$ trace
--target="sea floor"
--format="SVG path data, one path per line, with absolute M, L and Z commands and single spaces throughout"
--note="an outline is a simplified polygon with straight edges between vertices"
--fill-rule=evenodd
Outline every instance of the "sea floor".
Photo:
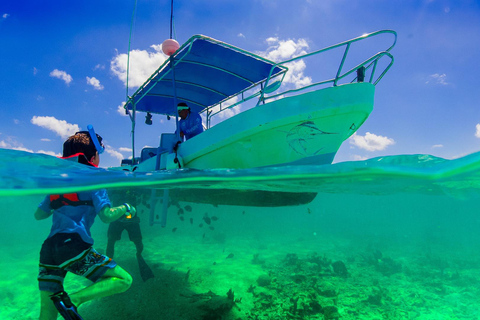
M 317 233 L 284 233 L 272 234 L 223 232 L 220 224 L 214 230 L 208 229 L 193 232 L 187 228 L 169 226 L 165 228 L 144 226 L 144 255 L 156 277 L 143 282 L 140 276 L 135 255 L 135 248 L 126 235 L 117 243 L 115 260 L 134 276 L 134 283 L 127 292 L 84 304 L 79 310 L 85 320 L 130 319 L 387 319 L 480 319 L 480 257 L 474 247 L 440 241 L 433 244 L 420 238 L 374 236 L 346 237 L 338 235 Z M 3 276 L 0 282 L 0 319 L 38 319 L 39 296 L 36 284 L 38 248 L 27 241 L 20 241 L 6 252 L 0 263 Z M 68 275 L 65 290 L 72 292 L 89 283 L 83 279 Z M 101 251 L 107 243 L 103 227 L 96 229 L 96 248 Z M 231 289 L 234 295 L 226 296 Z

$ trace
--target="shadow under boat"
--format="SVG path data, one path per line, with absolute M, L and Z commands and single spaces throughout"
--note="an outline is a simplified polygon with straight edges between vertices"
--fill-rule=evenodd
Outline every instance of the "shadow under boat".
M 257 207 L 272 207 L 295 206 L 307 204 L 313 201 L 318 194 L 314 192 L 286 192 L 274 191 L 252 190 L 224 189 L 195 189 L 188 188 L 184 189 L 169 189 L 169 202 L 184 202 L 210 204 L 215 206 L 222 205 L 238 206 Z M 141 189 L 115 189 L 109 190 L 109 194 L 113 201 L 120 202 L 127 202 L 135 204 L 142 202 L 151 205 L 152 195 L 155 197 L 155 203 L 162 200 L 165 189 Z
M 281 192 L 273 191 L 251 190 L 212 189 L 170 189 L 170 196 L 173 201 L 180 201 L 218 205 L 252 206 L 257 207 L 270 207 L 293 206 L 308 204 L 315 199 L 317 193 L 311 192 L 298 193 L 296 192 Z

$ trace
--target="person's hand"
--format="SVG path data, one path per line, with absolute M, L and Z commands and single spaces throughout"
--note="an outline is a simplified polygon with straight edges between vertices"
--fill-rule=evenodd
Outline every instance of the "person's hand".
M 127 203 L 126 203 L 123 205 L 127 208 L 126 213 L 126 218 L 129 219 L 130 219 L 136 216 L 136 208 L 134 206 Z
M 132 218 L 136 216 L 137 214 L 136 208 L 135 207 L 131 205 L 131 214 Z

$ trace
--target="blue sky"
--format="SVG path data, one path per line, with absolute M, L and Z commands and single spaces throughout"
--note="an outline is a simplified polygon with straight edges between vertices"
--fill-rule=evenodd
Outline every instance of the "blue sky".
M 181 45 L 193 34 L 203 34 L 253 52 L 273 57 L 309 52 L 377 30 L 392 29 L 398 32 L 398 42 L 392 53 L 395 58 L 394 66 L 376 88 L 375 107 L 370 117 L 353 137 L 342 145 L 334 162 L 363 159 L 386 155 L 411 154 L 430 154 L 449 159 L 460 157 L 480 150 L 480 1 L 417 0 L 365 1 L 349 0 L 175 0 L 175 37 Z M 79 1 L 30 1 L 18 0 L 0 4 L 0 109 L 0 147 L 59 155 L 64 138 L 91 123 L 104 138 L 107 148 L 100 165 L 104 167 L 120 165 L 120 158 L 131 156 L 130 119 L 117 111 L 126 97 L 125 78 L 126 56 L 134 1 L 91 0 Z M 170 0 L 138 0 L 131 48 L 130 95 L 166 58 L 158 47 L 169 35 Z M 174 130 L 173 122 L 154 115 L 152 127 L 144 125 L 141 113 L 137 127 L 137 151 L 146 145 L 157 146 L 161 132 Z M 294 81 L 307 81 L 319 72 L 306 62 L 293 71 Z

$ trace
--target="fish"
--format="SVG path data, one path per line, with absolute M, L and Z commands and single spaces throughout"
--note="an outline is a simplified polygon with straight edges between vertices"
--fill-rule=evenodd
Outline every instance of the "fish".
M 214 216 L 212 216 L 211 219 L 213 221 L 217 221 L 218 219 L 218 217 Z
M 177 214 L 179 215 L 183 215 L 184 214 L 184 210 L 180 208 L 180 210 L 179 208 Z
M 311 214 L 312 213 L 310 208 L 307 208 L 308 215 L 309 214 Z
M 176 227 L 172 229 L 172 232 L 174 232 L 178 229 Z
M 200 222 L 199 227 L 202 228 L 203 226 L 202 222 L 201 224 Z
M 207 213 L 206 212 L 203 218 L 203 220 L 204 220 L 206 224 L 210 225 L 211 223 L 211 219 L 209 218 Z
M 209 226 L 209 229 L 213 231 L 215 228 L 213 226 Z
M 235 254 L 231 253 L 226 257 L 226 259 L 230 259 L 234 257 L 234 255 Z
M 184 221 L 184 217 L 182 216 L 181 216 L 178 218 L 182 221 Z
M 192 212 L 192 207 L 189 205 L 187 205 L 183 208 L 188 212 Z
M 190 223 L 193 224 L 193 218 L 190 218 Z

